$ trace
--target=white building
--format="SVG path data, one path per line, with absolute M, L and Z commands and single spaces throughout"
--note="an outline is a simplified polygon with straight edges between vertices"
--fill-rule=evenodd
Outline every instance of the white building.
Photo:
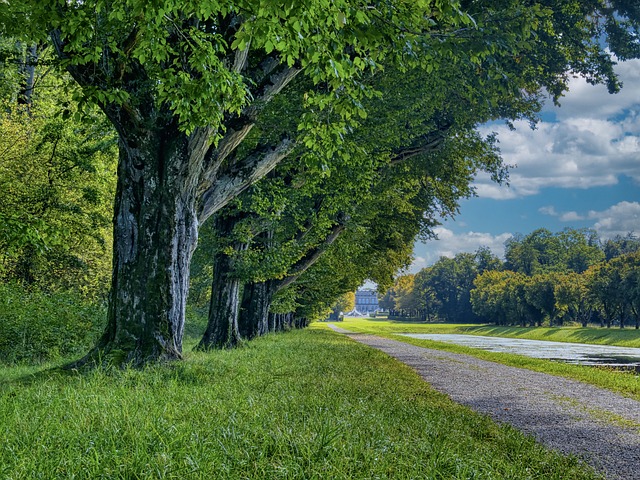
M 355 310 L 365 315 L 377 311 L 379 307 L 378 304 L 378 300 L 377 291 L 372 289 L 364 289 L 356 291 L 355 296 Z

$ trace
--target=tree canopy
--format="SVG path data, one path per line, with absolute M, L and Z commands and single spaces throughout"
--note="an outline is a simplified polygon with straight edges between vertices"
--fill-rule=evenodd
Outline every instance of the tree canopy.
M 458 149 L 453 162 L 441 156 L 419 186 L 428 206 L 435 197 L 445 210 L 455 213 L 456 199 L 471 193 L 469 184 L 478 165 L 478 145 L 491 154 L 491 140 L 474 141 L 466 151 L 463 139 L 474 139 L 473 129 L 481 120 L 526 118 L 534 122 L 545 90 L 557 101 L 567 87 L 569 76 L 579 74 L 594 83 L 606 83 L 612 93 L 621 87 L 613 71 L 614 54 L 627 59 L 638 55 L 638 9 L 634 2 L 594 0 L 527 1 L 521 0 L 480 1 L 432 0 L 370 2 L 362 0 L 288 2 L 261 0 L 205 2 L 127 0 L 115 3 L 104 0 L 56 2 L 54 6 L 34 0 L 10 0 L 0 11 L 0 35 L 17 39 L 26 47 L 49 43 L 57 54 L 50 62 L 67 70 L 79 85 L 76 96 L 81 110 L 97 104 L 114 126 L 119 140 L 118 182 L 115 201 L 113 270 L 108 325 L 102 338 L 83 362 L 108 361 L 141 365 L 150 360 L 180 358 L 191 256 L 196 246 L 200 224 L 226 206 L 289 156 L 321 176 L 342 162 L 355 164 L 368 158 L 383 165 L 417 155 L 424 161 L 437 133 L 444 149 Z M 299 88 L 299 109 L 268 111 L 269 105 L 293 88 Z M 269 117 L 287 127 L 252 133 L 261 119 Z M 425 169 L 418 161 L 400 165 L 393 174 L 412 176 L 412 169 Z M 405 104 L 413 102 L 417 108 L 394 118 L 393 101 Z M 433 210 L 422 207 L 420 224 L 433 224 Z M 378 97 L 386 100 L 385 115 L 374 115 Z M 503 169 L 488 169 L 499 179 Z

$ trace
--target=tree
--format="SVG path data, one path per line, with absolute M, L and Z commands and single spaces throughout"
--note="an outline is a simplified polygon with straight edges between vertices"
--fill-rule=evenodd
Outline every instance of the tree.
M 562 249 L 565 251 L 564 258 L 564 263 L 567 270 L 579 273 L 583 273 L 591 266 L 603 260 L 604 256 L 597 233 L 593 230 L 589 229 L 571 229 L 567 228 L 558 234 Z
M 355 307 L 355 292 L 349 292 L 340 296 L 337 300 L 332 307 L 332 312 L 329 319 L 335 320 L 339 320 L 342 313 L 352 311 Z
M 613 92 L 619 87 L 612 69 L 612 61 L 599 40 L 605 33 L 615 51 L 627 56 L 636 54 L 634 10 L 625 2 L 582 2 L 567 0 L 552 5 L 507 0 L 499 2 L 464 2 L 464 8 L 481 20 L 474 23 L 456 1 L 366 2 L 352 0 L 281 3 L 249 0 L 206 3 L 122 1 L 62 2 L 53 7 L 35 0 L 18 0 L 7 3 L 0 14 L 1 31 L 25 36 L 28 41 L 51 41 L 62 64 L 82 87 L 83 98 L 100 106 L 118 132 L 120 151 L 114 225 L 114 268 L 107 329 L 96 347 L 84 361 L 101 358 L 118 363 L 141 364 L 149 360 L 180 358 L 190 259 L 197 240 L 197 227 L 285 157 L 301 142 L 329 159 L 346 131 L 362 114 L 361 101 L 370 91 L 365 73 L 376 70 L 379 61 L 419 65 L 432 72 L 445 63 L 468 62 L 476 67 L 478 77 L 500 86 L 519 100 L 534 96 L 542 85 L 557 99 L 566 87 L 568 72 L 584 74 L 592 82 L 606 82 Z M 277 145 L 245 143 L 260 111 L 300 73 L 313 81 L 297 138 L 281 138 Z M 511 58 L 512 72 L 491 68 L 494 55 Z M 243 155 L 235 155 L 241 143 L 248 149 Z
M 512 237 L 505 242 L 505 250 L 506 268 L 530 276 L 538 273 L 555 270 L 562 267 L 563 263 L 563 251 L 558 238 L 553 233 L 546 229 L 542 228 L 536 230 L 525 236 L 520 235 L 516 235 Z
M 556 308 L 560 315 L 567 316 L 572 321 L 579 322 L 583 327 L 587 327 L 588 323 L 591 319 L 593 314 L 593 306 L 589 298 L 587 283 L 587 275 L 572 272 L 570 273 L 557 275 L 554 290 L 554 294 L 556 301 Z
M 621 287 L 624 293 L 625 298 L 628 303 L 629 309 L 634 318 L 635 329 L 640 329 L 640 252 L 634 252 L 625 256 L 625 264 L 622 273 L 622 282 Z
M 524 300 L 533 307 L 539 311 L 542 316 L 549 319 L 549 325 L 552 327 L 559 313 L 556 308 L 555 287 L 557 280 L 557 275 L 548 273 L 535 275 L 529 278 L 525 285 L 524 292 L 525 296 Z
M 607 328 L 610 328 L 616 319 L 620 318 L 621 326 L 625 325 L 622 316 L 622 307 L 623 303 L 621 293 L 620 283 L 621 283 L 620 273 L 611 262 L 601 262 L 591 267 L 585 272 L 590 299 L 595 306 L 600 316 Z
M 495 255 L 491 251 L 488 247 L 480 247 L 475 253 L 475 262 L 477 266 L 477 273 L 480 274 L 486 271 L 497 270 L 501 270 L 503 267 L 503 262 Z
M 106 295 L 110 274 L 109 256 L 111 244 L 111 203 L 115 188 L 115 172 L 117 156 L 114 133 L 100 115 L 90 114 L 95 122 L 83 124 L 61 117 L 61 108 L 49 99 L 53 96 L 64 97 L 65 79 L 51 74 L 47 80 L 48 89 L 30 94 L 29 105 L 18 103 L 15 98 L 1 103 L 3 111 L 0 119 L 0 184 L 3 194 L 0 198 L 0 279 L 15 281 L 29 287 L 38 287 L 45 290 L 73 289 L 93 298 Z M 73 102 L 68 97 L 68 108 L 74 108 Z
M 596 231 L 588 229 L 572 229 L 568 228 L 558 233 L 553 233 L 546 229 L 538 229 L 525 236 L 520 234 L 516 235 L 505 242 L 505 255 L 507 268 L 523 273 L 530 276 L 540 273 L 573 271 L 581 274 L 590 266 L 602 260 L 603 256 Z
M 633 232 L 629 232 L 625 237 L 618 235 L 605 241 L 604 248 L 605 260 L 610 260 L 616 257 L 633 252 L 640 251 L 640 240 Z
M 508 299 L 508 280 L 516 274 L 510 271 L 493 271 L 489 270 L 477 276 L 474 280 L 474 287 L 470 293 L 470 300 L 475 314 L 499 325 L 506 325 L 508 321 L 507 311 L 505 307 Z
M 420 277 L 421 285 L 417 288 L 428 295 L 432 294 L 435 301 L 430 308 L 435 307 L 439 318 L 444 321 L 453 322 L 475 321 L 477 319 L 471 308 L 470 294 L 477 271 L 474 254 L 466 253 L 461 253 L 452 258 L 442 257 Z
M 95 350 L 83 361 L 93 361 L 98 357 L 118 363 L 142 364 L 148 360 L 180 358 L 190 259 L 196 244 L 198 225 L 277 164 L 292 150 L 295 138 L 282 138 L 275 148 L 255 144 L 240 161 L 233 153 L 249 134 L 261 109 L 302 71 L 315 85 L 307 97 L 308 110 L 300 122 L 302 140 L 324 154 L 359 110 L 358 101 L 369 90 L 358 80 L 365 71 L 375 70 L 378 60 L 412 46 L 421 51 L 420 39 L 431 30 L 442 32 L 471 21 L 451 3 L 443 2 L 440 8 L 422 1 L 406 9 L 400 4 L 381 5 L 370 11 L 351 1 L 291 3 L 245 1 L 199 4 L 165 1 L 153 5 L 135 0 L 116 3 L 99 1 L 58 3 L 55 8 L 35 1 L 12 1 L 0 15 L 1 28 L 34 41 L 51 41 L 62 64 L 80 85 L 85 99 L 100 106 L 118 132 L 120 151 L 114 225 L 114 267 L 108 325 Z M 399 25 L 408 32 L 399 38 Z

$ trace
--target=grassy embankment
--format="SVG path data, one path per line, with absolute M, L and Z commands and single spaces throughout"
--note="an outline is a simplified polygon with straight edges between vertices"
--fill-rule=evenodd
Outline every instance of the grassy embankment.
M 600 367 L 596 368 L 532 358 L 514 354 L 498 353 L 440 342 L 416 339 L 397 335 L 401 333 L 451 333 L 506 337 L 554 341 L 614 345 L 632 347 L 640 347 L 640 332 L 634 329 L 611 329 L 567 327 L 559 328 L 532 328 L 423 323 L 392 321 L 381 319 L 347 318 L 338 326 L 355 332 L 376 334 L 416 345 L 472 355 L 476 357 L 509 365 L 575 379 L 618 392 L 630 397 L 640 400 L 640 375 Z
M 0 478 L 103 478 L 258 479 L 281 478 L 395 478 L 466 479 L 470 478 L 531 479 L 594 479 L 593 473 L 573 460 L 548 451 L 512 428 L 499 426 L 434 392 L 410 369 L 380 353 L 321 328 L 259 338 L 239 350 L 188 354 L 184 362 L 149 368 L 143 371 L 104 372 L 76 375 L 42 371 L 42 367 L 0 368 Z

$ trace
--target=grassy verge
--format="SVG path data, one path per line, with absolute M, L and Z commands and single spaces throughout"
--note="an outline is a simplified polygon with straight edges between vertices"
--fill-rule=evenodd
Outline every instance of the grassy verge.
M 531 328 L 465 324 L 448 324 L 413 322 L 406 322 L 382 319 L 358 318 L 346 317 L 343 326 L 353 331 L 370 333 L 375 330 L 378 334 L 409 333 L 449 333 L 505 337 L 537 340 L 623 346 L 640 348 L 640 331 L 636 329 L 564 327 L 541 327 Z
M 349 319 L 339 324 L 340 327 L 356 332 L 374 334 L 412 344 L 425 347 L 472 355 L 479 358 L 508 365 L 575 379 L 617 392 L 640 401 L 640 375 L 600 367 L 596 368 L 532 358 L 519 355 L 493 352 L 446 343 L 429 340 L 422 340 L 396 335 L 400 333 L 470 333 L 469 329 L 483 335 L 487 335 L 486 330 L 494 331 L 494 336 L 508 336 L 521 338 L 555 340 L 564 336 L 563 332 L 556 332 L 555 338 L 543 337 L 544 333 L 535 334 L 533 330 L 523 333 L 518 330 L 528 330 L 504 327 L 510 335 L 497 335 L 500 329 L 495 330 L 491 327 L 481 327 L 466 325 L 424 324 L 392 322 L 367 319 Z M 623 345 L 619 343 L 609 343 L 615 345 Z
M 97 371 L 87 375 L 66 375 L 22 369 L 19 374 L 34 373 L 18 379 L 14 369 L 0 369 L 0 479 L 41 478 L 96 478 L 265 479 L 276 478 L 325 479 L 398 479 L 419 478 L 442 479 L 498 478 L 503 479 L 591 479 L 595 474 L 572 459 L 548 451 L 510 427 L 499 426 L 433 391 L 410 369 L 383 354 L 320 328 L 260 338 L 240 350 L 189 354 L 184 362 L 136 371 L 112 372 Z

